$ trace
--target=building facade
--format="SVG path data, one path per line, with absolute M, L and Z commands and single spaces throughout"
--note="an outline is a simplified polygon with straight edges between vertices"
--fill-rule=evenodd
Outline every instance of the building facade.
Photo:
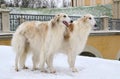
M 84 6 L 88 6 L 99 5 L 103 4 L 101 5 L 108 4 L 112 4 L 112 0 L 71 0 L 71 4 L 73 7 Z
M 108 59 L 113 59 L 120 60 L 120 41 L 119 43 L 120 37 L 120 31 L 95 31 L 97 32 L 92 31 L 87 41 L 87 43 L 85 48 L 82 53 L 79 54 L 85 56 L 98 57 Z M 2 33 L 4 34 L 0 34 L 0 45 L 10 45 L 12 36 L 13 33 L 4 33 L 6 34 Z

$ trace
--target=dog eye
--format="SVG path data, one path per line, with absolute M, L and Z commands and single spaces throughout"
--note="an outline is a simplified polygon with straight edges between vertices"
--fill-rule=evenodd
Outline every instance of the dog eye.
M 62 16 L 65 17 L 66 17 L 66 15 Z
M 89 17 L 90 20 L 93 18 Z

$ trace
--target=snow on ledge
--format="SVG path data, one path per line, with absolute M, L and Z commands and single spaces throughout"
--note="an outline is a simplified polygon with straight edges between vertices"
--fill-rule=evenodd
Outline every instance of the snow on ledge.
M 0 46 L 0 79 L 120 79 L 120 62 L 116 60 L 108 60 L 99 58 L 85 57 L 81 56 L 77 56 L 76 61 L 76 67 L 77 67 L 79 72 L 75 73 L 71 72 L 71 70 L 69 68 L 67 61 L 67 56 L 62 54 L 59 54 L 55 55 L 54 60 L 54 66 L 57 72 L 58 73 L 53 74 L 47 73 L 43 73 L 38 70 L 34 71 L 31 71 L 32 67 L 32 62 L 31 57 L 32 56 L 28 57 L 26 64 L 30 69 L 26 70 L 21 70 L 18 72 L 15 71 L 14 68 L 15 53 L 13 52 L 12 47 L 8 46 Z

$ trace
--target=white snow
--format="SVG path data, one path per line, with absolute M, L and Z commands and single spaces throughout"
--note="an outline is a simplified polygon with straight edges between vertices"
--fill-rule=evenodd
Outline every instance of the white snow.
M 16 72 L 14 69 L 14 62 L 15 54 L 10 46 L 0 46 L 0 79 L 120 79 L 120 61 L 114 60 L 110 60 L 98 58 L 94 58 L 88 57 L 78 56 L 76 60 L 76 67 L 78 68 L 79 72 L 77 73 L 73 73 L 69 68 L 67 61 L 67 57 L 65 55 L 61 54 L 56 55 L 54 59 L 54 66 L 57 72 L 55 74 L 45 73 L 40 72 L 39 70 L 35 71 L 31 71 L 32 67 L 32 64 L 31 57 L 28 57 L 27 64 L 26 62 L 27 66 L 31 69 L 24 70 L 20 70 L 19 72 Z

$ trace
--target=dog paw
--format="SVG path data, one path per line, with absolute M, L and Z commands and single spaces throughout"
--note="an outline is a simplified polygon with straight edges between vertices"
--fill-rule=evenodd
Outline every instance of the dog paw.
M 56 70 L 51 70 L 50 73 L 56 73 Z
M 18 72 L 20 70 L 18 68 L 14 68 L 16 69 L 14 70 Z
M 77 68 L 71 68 L 72 70 L 72 72 L 78 72 Z
M 46 70 L 43 68 L 39 70 L 42 72 L 48 73 L 47 72 L 47 70 Z
M 23 69 L 30 69 L 28 67 L 24 66 Z
M 39 68 L 32 68 L 32 71 L 39 70 Z
M 48 69 L 51 70 L 48 72 L 52 73 L 56 73 L 56 70 L 53 68 Z

